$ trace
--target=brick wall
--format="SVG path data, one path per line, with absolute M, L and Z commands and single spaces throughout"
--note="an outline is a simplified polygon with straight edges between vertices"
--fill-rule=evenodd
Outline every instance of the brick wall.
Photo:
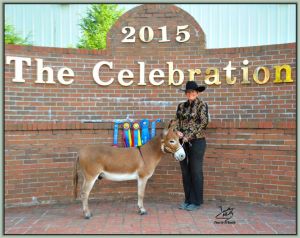
M 200 84 L 204 82 L 206 68 L 215 67 L 220 71 L 220 85 L 208 85 L 207 90 L 200 95 L 209 105 L 212 121 L 209 126 L 207 136 L 208 146 L 204 164 L 205 176 L 205 199 L 232 199 L 295 206 L 296 186 L 296 47 L 294 43 L 289 44 L 223 49 L 205 49 L 205 35 L 200 26 L 187 13 L 172 5 L 142 5 L 123 15 L 108 34 L 108 49 L 103 51 L 5 45 L 5 56 L 31 57 L 31 67 L 23 65 L 24 83 L 11 82 L 14 75 L 14 63 L 5 65 L 5 205 L 14 205 L 31 202 L 33 196 L 42 202 L 70 200 L 72 191 L 72 167 L 78 148 L 86 144 L 103 143 L 112 144 L 113 127 L 112 120 L 117 119 L 125 119 L 128 115 L 133 119 L 148 118 L 152 120 L 160 118 L 165 122 L 173 118 L 178 104 L 186 98 L 178 89 L 183 86 L 168 85 L 169 72 L 167 62 L 174 62 L 174 69 L 181 69 L 184 73 L 184 84 L 189 78 L 188 69 L 200 69 L 202 73 L 194 78 Z M 179 164 L 171 157 L 166 155 L 162 160 L 149 182 L 146 193 L 150 197 L 165 197 L 181 201 L 183 194 Z M 101 180 L 92 191 L 92 197 L 97 198 L 136 197 L 136 182 L 114 182 Z M 121 28 L 129 24 L 139 30 L 143 26 L 152 26 L 156 37 L 151 43 L 143 43 L 137 38 L 136 44 L 122 43 Z M 55 84 L 36 84 L 36 58 L 43 59 L 44 67 L 53 67 Z M 93 79 L 93 67 L 100 61 L 113 61 L 113 70 L 105 67 L 101 71 L 101 79 L 106 82 L 113 76 L 115 81 L 109 86 L 100 86 Z M 275 84 L 275 65 L 291 65 L 293 82 Z M 57 82 L 56 75 L 60 67 L 70 67 L 74 72 L 74 82 L 69 85 L 63 85 Z M 258 66 L 268 67 L 271 79 L 265 84 L 259 85 L 251 77 Z M 118 71 L 128 68 L 134 72 L 133 84 L 127 87 L 120 85 L 117 80 Z M 185 43 L 179 43 L 175 41 L 177 25 L 189 25 L 191 39 Z M 165 74 L 164 83 L 158 87 L 149 83 L 148 74 L 152 69 L 161 69 Z M 237 78 L 236 83 L 232 85 L 226 83 L 225 68 L 230 60 L 236 70 L 232 71 L 232 76 Z M 167 26 L 170 42 L 158 43 L 156 39 L 161 37 L 157 27 Z M 249 84 L 242 84 L 243 66 L 244 59 L 248 59 Z M 145 85 L 138 85 L 140 79 L 138 62 L 145 62 Z M 102 120 L 102 123 L 82 123 L 83 120 Z M 263 80 L 264 75 L 260 72 L 259 79 Z M 173 79 L 180 80 L 176 73 Z

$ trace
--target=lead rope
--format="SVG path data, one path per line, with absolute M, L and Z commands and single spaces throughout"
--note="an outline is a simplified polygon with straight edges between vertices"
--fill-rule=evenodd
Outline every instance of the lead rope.
M 189 161 L 188 154 L 185 148 L 184 142 L 183 141 L 181 145 L 182 147 L 185 151 L 186 156 L 187 164 L 189 164 Z M 190 141 L 186 142 L 188 143 L 190 147 L 192 147 L 192 143 Z
M 190 147 L 192 147 L 192 143 L 189 141 L 185 143 L 188 143 Z M 185 142 L 182 142 L 181 146 L 183 147 L 183 146 Z
M 145 164 L 144 158 L 141 151 L 141 147 L 139 146 L 137 146 L 138 149 L 144 163 Z

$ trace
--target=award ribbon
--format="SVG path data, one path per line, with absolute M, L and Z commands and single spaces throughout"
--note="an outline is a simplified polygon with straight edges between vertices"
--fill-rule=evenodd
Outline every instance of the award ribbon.
M 125 147 L 132 147 L 132 141 L 130 128 L 130 124 L 129 122 L 125 122 L 123 125 L 123 136 Z
M 138 122 L 134 122 L 132 128 L 133 126 L 133 141 L 134 147 L 141 146 L 142 144 L 141 139 L 140 126 Z
M 161 120 L 162 119 L 158 119 L 154 121 L 151 123 L 151 139 L 155 137 L 156 133 L 156 123 L 160 122 Z
M 141 131 L 141 138 L 142 144 L 143 144 L 147 143 L 150 139 L 149 128 L 149 121 L 148 119 L 144 119 L 140 121 Z

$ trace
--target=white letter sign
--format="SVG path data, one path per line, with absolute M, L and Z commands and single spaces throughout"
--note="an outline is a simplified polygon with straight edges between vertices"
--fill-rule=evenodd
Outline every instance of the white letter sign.
M 12 80 L 12 82 L 25 82 L 25 80 L 23 78 L 23 61 L 27 63 L 28 66 L 31 66 L 31 59 L 29 58 L 21 57 L 7 56 L 6 59 L 6 64 L 10 64 L 12 62 L 10 61 L 15 61 L 15 76 Z
M 93 75 L 94 81 L 98 84 L 102 86 L 106 86 L 111 84 L 112 83 L 114 79 L 112 78 L 110 78 L 110 80 L 106 82 L 104 82 L 100 79 L 99 74 L 99 70 L 102 65 L 107 65 L 111 70 L 113 66 L 112 62 L 104 61 L 100 61 L 102 62 L 99 62 L 94 66 L 93 71 Z

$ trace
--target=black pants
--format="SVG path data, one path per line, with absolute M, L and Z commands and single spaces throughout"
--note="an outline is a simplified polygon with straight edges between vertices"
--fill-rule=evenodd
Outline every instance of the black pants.
M 191 146 L 187 143 L 184 144 L 184 147 L 187 158 L 180 162 L 181 169 L 182 173 L 183 184 L 185 196 L 185 203 L 191 203 L 197 205 L 201 205 L 203 202 L 203 184 L 204 180 L 203 175 L 203 162 L 206 146 L 206 139 L 197 139 L 191 141 Z

